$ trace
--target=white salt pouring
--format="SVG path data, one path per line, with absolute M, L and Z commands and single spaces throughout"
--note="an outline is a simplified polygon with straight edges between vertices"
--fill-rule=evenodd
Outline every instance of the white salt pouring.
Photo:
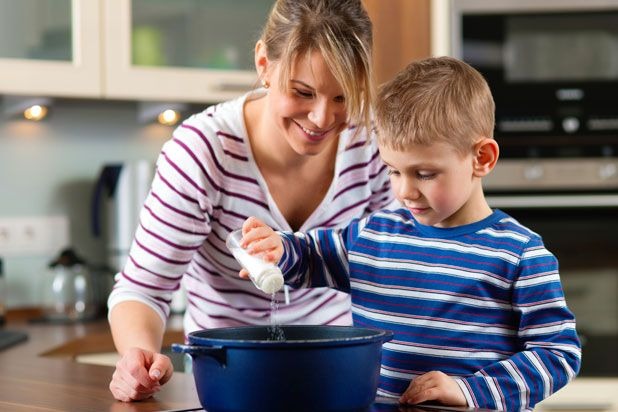
M 259 257 L 250 254 L 240 246 L 240 241 L 242 237 L 242 232 L 240 229 L 231 232 L 228 236 L 226 241 L 226 245 L 236 259 L 249 273 L 249 277 L 257 288 L 268 294 L 273 294 L 282 288 L 284 281 L 281 270 L 275 264 L 265 261 Z

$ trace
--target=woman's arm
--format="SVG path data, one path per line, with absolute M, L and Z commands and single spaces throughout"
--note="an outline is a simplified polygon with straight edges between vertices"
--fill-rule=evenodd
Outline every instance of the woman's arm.
M 136 346 L 154 352 L 159 352 L 161 347 L 164 330 L 164 323 L 158 314 L 148 306 L 140 302 L 134 301 L 126 301 L 116 305 L 111 312 L 109 318 L 112 335 L 117 350 L 122 356 L 126 353 L 128 349 Z
M 126 301 L 116 305 L 111 312 L 109 319 L 114 342 L 121 358 L 117 363 L 109 388 L 115 398 L 124 402 L 146 399 L 161 389 L 159 387 L 171 378 L 173 371 L 171 360 L 166 356 L 159 353 L 164 331 L 164 323 L 158 314 L 148 306 L 140 302 L 134 301 Z

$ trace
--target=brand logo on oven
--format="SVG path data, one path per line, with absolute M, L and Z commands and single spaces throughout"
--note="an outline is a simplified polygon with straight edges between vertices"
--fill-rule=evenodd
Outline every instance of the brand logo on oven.
M 584 95 L 584 90 L 577 88 L 564 88 L 556 90 L 556 96 L 558 100 L 563 101 L 578 101 L 583 99 Z

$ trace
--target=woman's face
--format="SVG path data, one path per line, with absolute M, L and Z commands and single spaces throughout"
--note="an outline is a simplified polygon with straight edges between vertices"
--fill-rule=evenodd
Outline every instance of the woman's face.
M 271 115 L 276 127 L 293 150 L 300 155 L 315 155 L 332 145 L 340 133 L 347 125 L 347 113 L 342 89 L 328 68 L 320 52 L 314 52 L 304 57 L 299 57 L 291 69 L 289 82 L 283 90 L 279 86 L 279 67 L 271 64 L 268 79 L 270 84 L 269 93 Z

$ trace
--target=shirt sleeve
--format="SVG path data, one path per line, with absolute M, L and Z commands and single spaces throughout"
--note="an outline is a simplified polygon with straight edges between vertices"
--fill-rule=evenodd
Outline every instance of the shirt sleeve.
M 575 327 L 575 318 L 566 305 L 558 271 L 558 263 L 555 257 L 544 247 L 540 238 L 535 237 L 528 243 L 521 256 L 518 279 L 514 282 L 512 304 L 518 326 L 516 338 L 522 350 L 505 359 L 487 366 L 473 375 L 457 381 L 468 400 L 470 406 L 512 411 L 523 410 L 532 410 L 536 404 L 564 386 L 577 375 L 581 362 L 581 348 Z
M 195 128 L 180 126 L 174 133 L 174 137 L 164 145 L 158 158 L 155 176 L 149 193 L 141 210 L 139 222 L 125 267 L 115 276 L 116 282 L 114 288 L 108 299 L 109 312 L 117 304 L 123 301 L 139 301 L 151 307 L 165 323 L 169 315 L 172 293 L 180 287 L 180 281 L 197 249 L 202 245 L 210 231 L 210 216 L 212 212 L 212 201 L 217 197 L 217 185 L 214 180 L 216 166 L 213 160 L 212 149 L 203 138 L 203 133 Z
M 361 220 L 355 219 L 346 228 L 336 229 L 317 229 L 304 233 L 281 232 L 284 248 L 284 254 L 279 263 L 287 283 L 292 287 L 299 288 L 331 287 L 349 293 L 350 287 L 348 252 L 358 237 L 361 229 L 365 224 L 367 218 Z

